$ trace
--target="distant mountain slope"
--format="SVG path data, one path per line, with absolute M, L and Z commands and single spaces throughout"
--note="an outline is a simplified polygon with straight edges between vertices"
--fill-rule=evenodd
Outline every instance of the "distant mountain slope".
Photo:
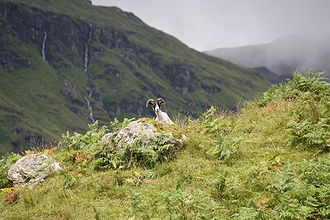
M 117 8 L 99 7 L 92 6 L 88 0 L 0 0 L 0 26 L 1 30 L 0 43 L 0 152 L 11 151 L 21 151 L 26 147 L 44 144 L 58 140 L 60 134 L 66 130 L 82 131 L 86 129 L 89 122 L 98 120 L 104 123 L 115 117 L 129 117 L 153 114 L 143 106 L 147 98 L 156 97 L 164 97 L 167 102 L 166 106 L 170 113 L 182 111 L 197 114 L 213 104 L 227 109 L 235 107 L 240 99 L 251 97 L 256 91 L 265 89 L 269 86 L 256 71 L 239 67 L 229 62 L 200 53 L 186 46 L 175 38 L 148 26 L 131 13 L 124 12 Z
M 266 80 L 272 84 L 275 84 L 284 82 L 288 79 L 292 78 L 292 74 L 287 74 L 279 75 L 271 71 L 266 67 L 264 66 L 260 66 L 262 67 L 258 67 L 252 68 L 257 71 L 258 71 L 261 76 Z
M 303 71 L 303 72 L 312 70 L 315 71 L 325 71 L 330 74 L 330 50 L 329 37 L 325 36 L 317 36 L 313 34 L 305 35 L 292 34 L 283 37 L 273 42 L 266 44 L 247 46 L 232 48 L 222 48 L 209 51 L 206 51 L 207 54 L 226 59 L 240 65 L 251 68 L 263 66 L 276 73 L 281 75 L 284 74 L 289 74 L 296 70 Z

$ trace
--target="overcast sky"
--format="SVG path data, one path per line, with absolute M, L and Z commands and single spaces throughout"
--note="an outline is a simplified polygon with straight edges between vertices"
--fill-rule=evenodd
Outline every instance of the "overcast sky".
M 327 34 L 330 36 L 330 0 L 92 0 L 93 5 L 116 6 L 125 11 L 132 12 L 149 25 L 174 36 L 189 46 L 197 50 L 201 51 L 213 49 L 221 47 L 230 47 L 263 43 L 272 41 L 286 34 L 293 33 L 309 32 Z

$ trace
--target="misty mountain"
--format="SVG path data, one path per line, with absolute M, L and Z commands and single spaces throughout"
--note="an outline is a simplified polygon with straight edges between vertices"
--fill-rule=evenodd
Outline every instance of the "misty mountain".
M 264 66 L 260 66 L 262 67 L 258 67 L 252 68 L 257 71 L 258 71 L 261 76 L 266 80 L 272 84 L 275 84 L 285 82 L 287 79 L 292 78 L 292 74 L 287 74 L 279 75 L 271 71 L 266 67 Z
M 100 7 L 92 6 L 89 0 L 0 0 L 0 25 L 1 29 L 0 42 L 0 152 L 13 151 L 19 152 L 31 146 L 55 143 L 62 133 L 68 131 L 85 132 L 88 124 L 96 120 L 103 124 L 114 118 L 150 116 L 154 117 L 154 113 L 144 107 L 147 99 L 161 97 L 165 99 L 168 113 L 172 116 L 179 112 L 197 115 L 213 105 L 225 109 L 235 108 L 241 99 L 251 98 L 256 91 L 265 90 L 269 85 L 257 71 L 237 66 L 227 61 L 200 53 L 188 47 L 175 38 L 147 25 L 132 13 L 125 12 L 115 7 Z
M 267 67 L 271 71 L 281 75 L 289 74 L 296 70 L 304 72 L 309 71 L 324 71 L 330 74 L 330 44 L 328 36 L 320 36 L 316 34 L 291 34 L 282 37 L 270 43 L 265 44 L 228 48 L 222 48 L 204 52 L 207 54 L 225 59 L 246 67 L 253 68 L 263 66 Z

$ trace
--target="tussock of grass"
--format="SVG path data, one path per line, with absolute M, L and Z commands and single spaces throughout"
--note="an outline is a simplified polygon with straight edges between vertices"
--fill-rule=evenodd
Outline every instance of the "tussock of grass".
M 315 90 L 322 81 L 313 75 L 300 75 L 291 82 L 280 86 L 273 95 L 268 93 L 266 101 L 263 96 L 243 109 L 238 114 L 218 113 L 213 107 L 198 120 L 182 119 L 177 120 L 178 129 L 188 137 L 185 148 L 179 152 L 174 160 L 158 163 L 152 168 L 110 169 L 96 172 L 91 165 L 93 159 L 68 161 L 74 151 L 59 150 L 52 155 L 67 167 L 58 174 L 50 178 L 32 190 L 20 193 L 18 199 L 10 204 L 4 203 L 0 204 L 0 218 L 68 219 L 191 219 L 330 219 L 330 194 L 329 133 L 329 87 Z M 319 131 L 322 135 L 314 134 L 314 126 L 306 127 L 299 132 L 298 127 L 291 127 L 292 121 L 301 126 L 307 121 L 311 126 L 322 122 L 324 126 Z M 307 81 L 314 85 L 305 91 L 298 88 Z M 295 95 L 289 98 L 285 95 L 294 90 Z M 80 149 L 80 157 L 89 151 Z M 280 96 L 278 90 L 288 89 Z M 310 115 L 319 115 L 311 119 Z M 306 99 L 311 104 L 305 105 Z M 315 106 L 313 113 L 310 106 Z M 120 122 L 114 124 L 120 127 Z M 5 197 L 0 193 L 1 198 Z

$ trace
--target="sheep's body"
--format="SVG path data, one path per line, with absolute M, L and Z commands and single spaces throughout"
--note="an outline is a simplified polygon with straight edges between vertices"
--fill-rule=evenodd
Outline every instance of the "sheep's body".
M 173 124 L 175 123 L 171 120 L 166 112 L 162 112 L 160 109 L 159 111 L 154 113 L 156 113 L 156 118 L 155 120 L 160 122 L 163 123 Z

